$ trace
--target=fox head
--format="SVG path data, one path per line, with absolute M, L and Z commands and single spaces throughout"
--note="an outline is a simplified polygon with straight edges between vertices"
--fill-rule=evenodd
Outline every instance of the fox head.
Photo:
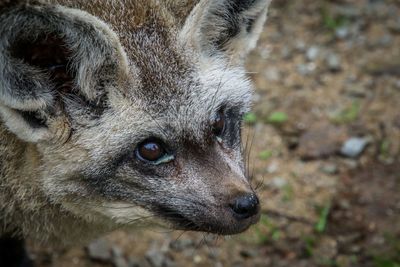
M 243 66 L 243 59 L 255 45 L 265 20 L 269 0 L 224 0 L 172 1 L 51 0 L 45 1 L 0 1 L 0 113 L 3 123 L 12 134 L 26 145 L 32 162 L 24 175 L 36 180 L 42 194 L 52 203 L 86 221 L 121 226 L 141 224 L 155 224 L 177 229 L 203 231 L 221 234 L 233 234 L 243 231 L 259 219 L 259 201 L 246 176 L 241 149 L 241 117 L 249 109 L 252 89 Z

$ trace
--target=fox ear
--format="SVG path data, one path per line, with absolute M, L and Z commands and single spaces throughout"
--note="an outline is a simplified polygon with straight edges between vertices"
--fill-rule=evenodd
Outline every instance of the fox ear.
M 222 52 L 232 59 L 240 58 L 244 58 L 255 46 L 263 27 L 266 17 L 267 10 L 271 0 L 201 0 L 188 17 L 181 33 L 181 37 L 205 53 L 211 55 Z
M 25 5 L 9 9 L 0 16 L 0 117 L 8 129 L 24 141 L 33 142 L 38 142 L 56 138 L 59 139 L 59 126 L 68 126 L 70 103 L 89 103 L 94 106 L 104 94 L 103 90 L 104 84 L 117 76 L 115 72 L 119 70 L 114 47 L 105 35 L 106 30 L 97 28 L 84 20 L 90 15 L 63 8 Z
M 0 56 L 0 113 L 8 128 L 23 140 L 31 142 L 36 142 L 48 139 L 50 135 L 48 126 L 52 113 L 56 113 L 55 106 L 56 98 L 61 94 L 67 94 L 72 92 L 76 75 L 69 64 L 72 54 L 62 37 L 54 34 L 40 33 L 33 38 L 23 38 L 10 41 L 9 45 Z

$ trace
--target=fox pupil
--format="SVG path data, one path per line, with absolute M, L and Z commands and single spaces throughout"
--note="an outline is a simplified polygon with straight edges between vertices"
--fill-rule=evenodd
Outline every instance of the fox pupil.
M 165 151 L 160 143 L 156 141 L 147 141 L 140 145 L 138 150 L 139 158 L 141 158 L 148 161 L 156 161 L 165 155 Z
M 224 130 L 225 126 L 225 119 L 223 114 L 222 113 L 218 113 L 216 119 L 214 121 L 212 128 L 213 134 L 218 137 L 220 137 L 222 134 Z

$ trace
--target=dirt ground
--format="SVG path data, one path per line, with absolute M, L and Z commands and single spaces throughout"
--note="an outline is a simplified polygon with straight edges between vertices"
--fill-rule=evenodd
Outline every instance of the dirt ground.
M 77 267 L 89 266 L 104 267 L 109 266 L 124 267 L 201 266 L 230 267 L 279 266 L 400 267 L 400 137 L 400 18 L 400 2 L 396 0 L 317 0 L 275 0 L 269 12 L 269 18 L 257 49 L 251 55 L 248 62 L 249 75 L 254 81 L 256 91 L 253 111 L 245 116 L 246 126 L 243 140 L 250 151 L 250 166 L 253 182 L 261 198 L 263 213 L 260 223 L 241 235 L 229 237 L 221 237 L 196 233 L 166 232 L 147 230 L 135 233 L 115 232 L 90 244 L 91 249 L 78 247 L 63 251 L 55 251 L 51 248 L 31 247 L 30 252 L 38 266 Z M 102 257 L 96 256 L 96 250 L 104 252 Z

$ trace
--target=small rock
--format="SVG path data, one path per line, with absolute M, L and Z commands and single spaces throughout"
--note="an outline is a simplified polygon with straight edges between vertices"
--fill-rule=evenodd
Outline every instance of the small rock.
M 333 175 L 338 173 L 338 166 L 334 164 L 326 164 L 322 166 L 321 169 L 322 172 L 330 175 Z
M 171 242 L 170 245 L 171 249 L 175 250 L 176 251 L 181 251 L 188 248 L 193 246 L 194 243 L 193 240 L 189 239 L 178 239 L 178 240 Z
M 164 254 L 158 250 L 156 249 L 152 249 L 148 251 L 147 250 L 145 257 L 148 261 L 152 267 L 161 267 L 165 266 L 166 258 Z
M 304 52 L 306 48 L 306 45 L 304 41 L 300 40 L 296 40 L 295 46 L 296 50 L 301 51 L 299 52 Z
M 257 251 L 249 249 L 242 249 L 240 252 L 241 257 L 246 258 L 252 258 L 257 257 L 258 254 Z
M 312 46 L 307 50 L 306 55 L 307 60 L 312 61 L 313 61 L 318 57 L 320 50 L 317 46 Z
M 118 247 L 114 246 L 112 248 L 112 253 L 113 257 L 112 262 L 114 266 L 115 267 L 129 267 L 128 261 L 127 261 L 123 255 L 123 251 Z
M 214 260 L 219 259 L 221 252 L 218 248 L 214 248 L 212 249 L 208 252 L 208 256 L 209 258 Z
M 336 257 L 336 263 L 338 267 L 351 267 L 355 265 L 354 261 L 351 256 L 344 255 L 340 255 Z
M 116 257 L 118 258 L 114 258 L 112 262 L 113 262 L 114 267 L 129 267 L 131 266 L 125 258 L 121 257 Z
M 196 255 L 193 257 L 193 261 L 196 265 L 197 264 L 201 263 L 203 259 L 202 258 L 200 255 Z
M 347 94 L 352 97 L 354 97 L 363 98 L 367 96 L 367 91 L 365 86 L 357 84 L 348 84 L 345 89 Z
M 397 19 L 390 20 L 388 23 L 388 26 L 389 30 L 390 30 L 395 33 L 400 33 L 400 19 L 398 16 Z
M 339 207 L 342 209 L 347 210 L 351 208 L 351 206 L 350 202 L 346 199 L 340 199 L 338 202 Z
M 310 234 L 312 231 L 313 230 L 311 226 L 305 225 L 301 223 L 297 222 L 293 222 L 289 224 L 286 230 L 286 234 L 288 238 L 293 239 L 298 239 Z
M 297 66 L 297 70 L 300 75 L 305 76 L 309 75 L 309 74 L 313 73 L 316 68 L 316 65 L 313 63 L 309 63 L 305 64 L 298 64 Z
M 346 157 L 355 158 L 359 156 L 363 151 L 369 142 L 369 140 L 365 138 L 351 137 L 353 138 L 348 139 L 343 145 L 340 151 L 342 155 Z
M 332 259 L 337 255 L 338 251 L 338 245 L 336 240 L 332 238 L 328 237 L 323 237 L 319 240 L 318 245 L 315 249 L 314 254 L 316 257 L 320 257 L 322 254 L 324 259 Z
M 88 245 L 87 250 L 90 258 L 94 260 L 104 261 L 108 261 L 111 260 L 112 256 L 111 251 L 111 246 L 107 240 L 102 238 L 101 238 L 94 241 Z
M 344 161 L 343 162 L 347 169 L 352 170 L 356 169 L 356 167 L 357 169 L 359 165 L 357 161 L 353 159 L 347 159 Z
M 266 79 L 270 81 L 276 82 L 280 80 L 281 78 L 279 71 L 275 68 L 269 68 L 265 70 L 264 74 Z
M 399 89 L 400 89 L 400 80 L 397 80 L 395 83 L 396 88 Z
M 343 143 L 347 138 L 347 132 L 345 128 L 333 125 L 326 122 L 318 122 L 312 126 L 300 136 L 299 140 L 298 149 L 297 149 L 299 154 L 302 159 L 314 159 L 327 157 L 337 153 Z
M 278 177 L 276 177 L 272 179 L 270 184 L 274 187 L 280 189 L 278 188 L 283 188 L 286 184 L 287 186 L 287 182 L 284 178 Z
M 111 250 L 112 252 L 113 257 L 122 257 L 123 255 L 123 253 L 122 249 L 116 246 L 112 246 Z
M 398 128 L 399 130 L 400 128 L 400 115 L 398 115 L 394 118 L 393 123 L 394 127 Z
M 279 163 L 276 161 L 272 161 L 268 166 L 266 170 L 267 172 L 271 174 L 277 172 L 279 168 Z
M 392 44 L 393 40 L 392 36 L 390 34 L 386 34 L 383 36 L 382 37 L 378 43 L 379 46 L 390 46 Z
M 341 63 L 340 59 L 337 54 L 333 53 L 329 53 L 326 58 L 326 62 L 329 70 L 333 72 L 335 72 L 340 71 L 342 67 L 341 68 Z
M 142 264 L 141 263 L 137 258 L 136 258 L 132 256 L 130 258 L 129 256 L 128 262 L 128 266 L 131 267 L 140 267 L 144 265 Z
M 350 33 L 350 29 L 348 27 L 342 26 L 344 27 L 340 27 L 335 30 L 335 34 L 337 38 L 342 39 L 347 39 L 345 38 L 349 37 Z
M 339 5 L 335 6 L 335 14 L 343 17 L 355 19 L 361 16 L 362 14 L 362 10 L 356 6 L 352 5 Z
M 292 53 L 291 49 L 287 46 L 283 46 L 283 48 L 281 50 L 281 57 L 286 60 L 291 58 L 292 54 Z
M 232 265 L 232 267 L 241 267 L 245 266 L 244 262 L 242 261 L 237 261 L 239 260 L 235 261 Z

